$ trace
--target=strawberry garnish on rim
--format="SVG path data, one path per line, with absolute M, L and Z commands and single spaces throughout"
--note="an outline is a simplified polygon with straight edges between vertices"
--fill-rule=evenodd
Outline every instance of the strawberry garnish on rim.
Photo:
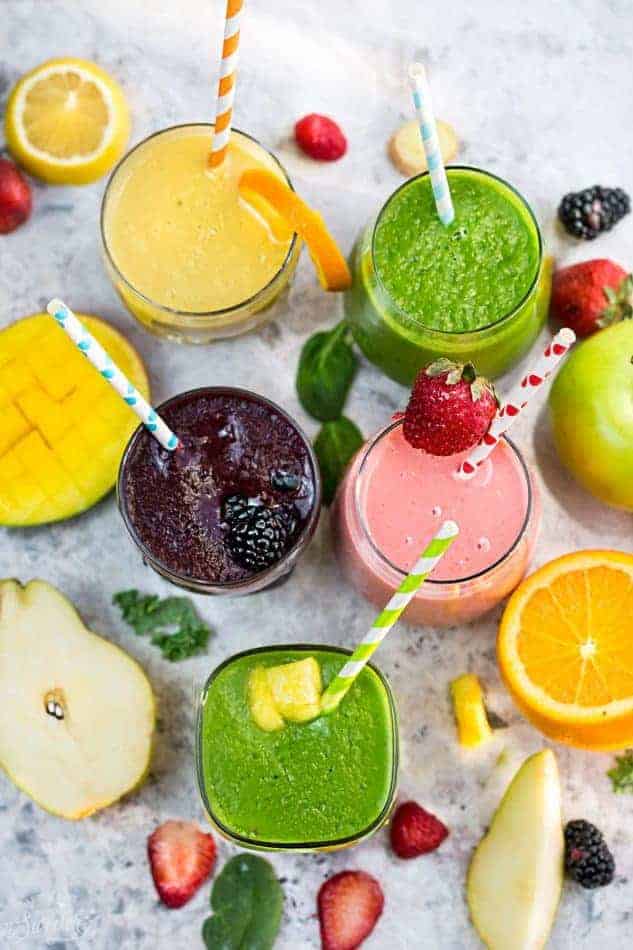
M 178 820 L 168 820 L 154 831 L 148 840 L 148 854 L 152 876 L 160 899 L 170 908 L 178 908 L 187 903 L 196 891 L 212 872 L 216 857 L 216 845 L 211 834 L 202 832 L 197 824 Z
M 478 376 L 472 363 L 458 364 L 442 357 L 420 371 L 415 381 L 405 415 L 403 430 L 404 437 L 412 446 L 438 456 L 448 456 L 469 450 L 483 438 L 498 409 L 498 402 L 494 388 L 485 378 Z
M 328 879 L 320 888 L 317 901 L 320 926 L 322 950 L 355 950 L 373 930 L 375 925 L 383 910 L 384 904 L 384 896 L 378 881 L 364 871 L 343 871 Z

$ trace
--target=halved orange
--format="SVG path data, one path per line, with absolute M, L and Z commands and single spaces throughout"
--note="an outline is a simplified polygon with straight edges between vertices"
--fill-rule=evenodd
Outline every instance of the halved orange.
M 351 276 L 347 263 L 336 242 L 329 232 L 320 214 L 311 208 L 290 188 L 273 173 L 262 169 L 252 169 L 243 173 L 238 184 L 240 194 L 257 212 L 265 216 L 274 234 L 280 233 L 279 216 L 283 219 L 292 231 L 300 235 L 305 241 L 316 268 L 321 285 L 327 291 L 342 291 L 351 285 Z M 267 204 L 271 211 L 266 211 Z
M 546 564 L 523 582 L 508 602 L 499 630 L 497 649 L 501 674 L 516 703 L 530 721 L 544 734 L 557 741 L 592 750 L 608 750 L 633 745 L 633 554 L 603 550 L 592 550 L 573 553 Z

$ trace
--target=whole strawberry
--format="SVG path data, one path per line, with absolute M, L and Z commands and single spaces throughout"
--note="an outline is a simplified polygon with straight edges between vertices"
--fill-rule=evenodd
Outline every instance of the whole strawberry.
M 414 801 L 407 801 L 397 808 L 392 820 L 390 830 L 390 837 L 392 848 L 399 857 L 405 859 L 413 858 L 436 850 L 449 834 L 449 830 L 438 818 L 424 809 Z
M 342 131 L 336 122 L 330 118 L 319 114 L 312 113 L 304 117 L 295 124 L 295 137 L 298 145 L 309 157 L 322 161 L 334 161 L 340 158 L 347 152 L 347 141 Z
M 633 316 L 633 276 L 619 265 L 608 259 L 594 259 L 559 269 L 554 273 L 550 308 L 552 315 L 561 323 L 572 328 L 579 337 L 586 337 L 616 322 Z
M 488 429 L 497 411 L 498 403 L 494 388 L 485 378 L 477 376 L 474 366 L 470 363 L 462 365 L 443 358 L 430 364 L 419 373 L 415 381 L 404 418 L 403 431 L 406 440 L 415 448 L 421 449 L 432 455 L 447 456 L 467 451 L 480 441 Z
M 27 220 L 30 215 L 32 207 L 31 189 L 27 181 L 15 165 L 7 159 L 0 157 L 0 234 L 10 233 Z

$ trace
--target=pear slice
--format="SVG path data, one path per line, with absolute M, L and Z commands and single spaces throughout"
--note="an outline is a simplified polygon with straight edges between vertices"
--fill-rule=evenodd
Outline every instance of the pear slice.
M 488 832 L 477 847 L 469 869 L 467 881 L 467 898 L 472 920 L 482 940 L 490 950 L 537 950 L 544 947 L 553 924 L 561 893 L 563 878 L 564 842 L 562 827 L 560 782 L 555 756 L 551 750 L 545 750 L 528 758 L 518 771 L 509 786 L 493 818 Z
M 81 819 L 118 800 L 142 781 L 149 767 L 155 719 L 155 707 L 151 686 L 139 665 L 121 649 L 87 629 L 72 605 L 56 588 L 38 579 L 23 586 L 13 580 L 0 581 L 0 711 L 0 763 L 11 780 L 45 810 L 68 819 Z

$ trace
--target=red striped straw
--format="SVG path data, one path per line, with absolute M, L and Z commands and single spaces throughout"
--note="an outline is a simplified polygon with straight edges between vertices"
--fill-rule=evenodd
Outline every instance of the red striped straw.
M 242 14 L 243 0 L 227 0 L 225 19 L 224 36 L 214 122 L 215 126 L 209 161 L 212 168 L 218 167 L 224 160 L 228 147 L 231 131 L 231 123 L 235 92 L 237 55 L 240 33 L 240 22 Z
M 467 459 L 462 462 L 457 472 L 458 477 L 466 480 L 473 477 L 477 469 L 494 449 L 502 435 L 508 430 L 525 408 L 534 393 L 552 373 L 576 340 L 576 334 L 569 328 L 562 328 L 550 341 L 539 359 L 513 390 L 499 410 L 483 438 L 473 449 Z

